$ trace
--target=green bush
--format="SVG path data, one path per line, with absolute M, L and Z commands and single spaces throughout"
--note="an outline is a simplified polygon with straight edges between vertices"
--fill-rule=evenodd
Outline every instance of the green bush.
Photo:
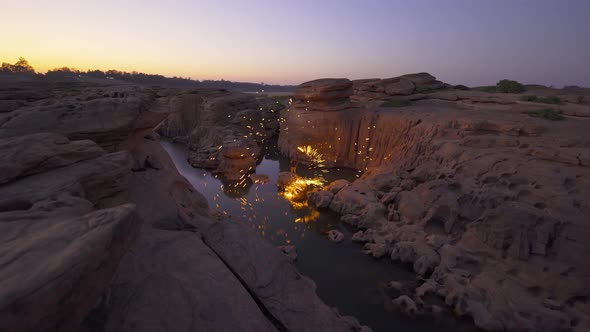
M 411 101 L 403 99 L 392 99 L 394 100 L 389 100 L 382 103 L 381 107 L 403 107 L 410 106 L 412 105 Z
M 533 95 L 525 95 L 521 97 L 520 100 L 530 102 L 536 102 L 537 100 L 537 96 Z
M 453 88 L 457 90 L 470 90 L 470 88 L 464 85 L 458 84 L 460 85 L 455 85 Z
M 526 95 L 519 98 L 524 101 L 541 103 L 550 104 L 560 105 L 564 103 L 563 102 L 559 97 L 555 96 L 542 97 L 538 97 L 534 95 Z
M 516 81 L 511 80 L 503 79 L 496 84 L 497 91 L 503 93 L 521 93 L 526 91 L 526 90 L 525 86 L 520 83 Z
M 547 108 L 545 109 L 532 111 L 524 112 L 530 116 L 535 117 L 541 118 L 553 121 L 563 120 L 564 118 L 559 111 L 553 109 Z

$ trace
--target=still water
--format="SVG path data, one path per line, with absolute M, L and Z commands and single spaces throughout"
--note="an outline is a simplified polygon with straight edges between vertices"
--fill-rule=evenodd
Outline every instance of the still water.
M 397 296 L 395 292 L 386 287 L 387 283 L 394 280 L 415 280 L 415 276 L 410 267 L 393 263 L 388 259 L 376 260 L 362 253 L 362 245 L 350 241 L 354 229 L 340 222 L 337 215 L 326 210 L 316 211 L 309 208 L 294 209 L 289 201 L 279 195 L 276 185 L 279 173 L 290 169 L 289 160 L 278 153 L 274 143 L 265 146 L 263 157 L 257 166 L 255 173 L 268 176 L 268 183 L 262 184 L 249 182 L 236 187 L 225 184 L 209 171 L 191 167 L 186 160 L 187 153 L 185 146 L 162 141 L 161 144 L 171 157 L 180 173 L 199 191 L 206 197 L 213 212 L 226 214 L 233 220 L 246 223 L 256 232 L 276 245 L 296 245 L 298 257 L 295 263 L 301 273 L 313 279 L 317 286 L 317 293 L 324 302 L 338 309 L 340 313 L 355 316 L 361 323 L 370 326 L 375 332 L 386 331 L 476 331 L 471 322 L 455 319 L 449 315 L 443 319 L 436 320 L 424 317 L 412 318 L 395 311 L 390 305 L 392 296 Z M 330 182 L 337 179 L 354 180 L 359 173 L 349 169 L 332 169 L 322 175 Z M 329 241 L 324 233 L 332 229 L 337 229 L 345 235 L 345 240 L 338 244 Z M 310 176 L 312 172 L 301 165 L 297 171 L 299 175 Z

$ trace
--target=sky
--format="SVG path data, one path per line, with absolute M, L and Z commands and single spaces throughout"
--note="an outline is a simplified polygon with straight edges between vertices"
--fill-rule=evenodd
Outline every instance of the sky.
M 14 62 L 22 55 L 39 71 L 65 66 L 81 69 L 114 69 L 204 79 L 220 79 L 278 84 L 296 84 L 321 77 L 386 78 L 408 73 L 425 71 L 450 84 L 491 85 L 504 78 L 514 79 L 525 83 L 590 86 L 590 0 L 334 0 L 219 0 L 201 1 L 112 0 L 92 1 L 50 0 L 0 0 L 0 62 Z

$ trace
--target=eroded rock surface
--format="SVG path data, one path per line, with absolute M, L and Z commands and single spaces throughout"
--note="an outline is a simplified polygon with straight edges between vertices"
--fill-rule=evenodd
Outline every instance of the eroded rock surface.
M 244 180 L 249 172 L 254 169 L 260 153 L 261 144 L 275 134 L 278 127 L 278 120 L 281 104 L 274 103 L 268 100 L 260 101 L 253 95 L 231 92 L 220 89 L 197 89 L 183 92 L 169 98 L 171 114 L 166 121 L 159 126 L 158 131 L 161 135 L 180 141 L 186 142 L 190 150 L 188 158 L 190 163 L 195 167 L 207 168 L 212 169 L 231 181 Z
M 336 112 L 323 112 L 307 102 L 307 109 L 293 108 L 285 112 L 288 134 L 280 139 L 280 148 L 297 159 L 296 146 L 306 144 L 316 147 L 325 157 L 329 166 L 346 166 L 367 170 L 361 179 L 346 185 L 335 184 L 311 193 L 309 198 L 312 205 L 329 208 L 341 214 L 341 220 L 362 229 L 353 236 L 354 241 L 365 242 L 364 250 L 367 254 L 412 264 L 414 270 L 423 280 L 414 291 L 397 300 L 397 305 L 405 311 L 436 311 L 427 302 L 428 295 L 440 296 L 456 314 L 471 316 L 476 325 L 487 330 L 532 331 L 585 330 L 589 327 L 590 305 L 587 300 L 590 287 L 590 266 L 575 258 L 590 253 L 586 238 L 590 237 L 589 213 L 590 169 L 586 161 L 590 152 L 590 139 L 584 114 L 590 109 L 582 103 L 558 105 L 556 109 L 569 117 L 559 122 L 529 116 L 525 112 L 548 106 L 542 104 L 526 102 L 518 95 L 453 90 L 425 78 L 417 84 L 433 84 L 436 89 L 406 107 L 384 107 L 370 101 L 353 103 L 353 109 Z M 355 100 L 382 99 L 387 90 L 382 80 L 355 81 Z M 398 78 L 390 92 L 402 95 L 409 92 L 401 90 L 403 78 Z
M 3 183 L 0 187 L 0 217 L 2 257 L 0 261 L 0 329 L 14 331 L 28 331 L 51 330 L 73 331 L 78 329 L 79 325 L 109 286 L 111 278 L 123 255 L 132 245 L 140 226 L 140 221 L 135 214 L 135 205 L 126 202 L 131 163 L 129 154 L 125 152 L 108 153 L 91 141 L 70 141 L 62 135 L 42 133 L 12 138 L 0 139 L 0 144 L 7 153 L 2 155 Z
M 178 137 L 200 135 L 199 125 L 211 124 L 210 133 L 217 129 L 225 133 L 255 122 L 262 128 L 261 137 L 268 137 L 278 129 L 278 113 L 274 115 L 275 102 L 256 100 L 258 108 L 239 109 L 250 97 L 212 90 L 211 95 L 222 94 L 220 98 L 168 90 L 158 90 L 129 86 L 96 87 L 80 86 L 62 88 L 35 86 L 30 89 L 0 90 L 0 148 L 0 327 L 4 331 L 278 331 L 298 331 L 319 330 L 342 331 L 369 330 L 350 317 L 341 316 L 317 297 L 313 282 L 299 274 L 292 262 L 296 255 L 294 248 L 277 249 L 247 229 L 224 220 L 213 221 L 204 197 L 179 174 L 152 129 L 168 116 L 171 107 L 180 109 L 159 130 Z M 241 144 L 220 151 L 230 166 L 221 169 L 235 171 L 233 159 L 241 159 Z M 229 114 L 238 118 L 226 127 L 222 118 Z M 241 141 L 259 147 L 259 137 Z M 196 139 L 191 143 L 203 146 L 210 143 Z M 199 106 L 209 110 L 201 115 Z

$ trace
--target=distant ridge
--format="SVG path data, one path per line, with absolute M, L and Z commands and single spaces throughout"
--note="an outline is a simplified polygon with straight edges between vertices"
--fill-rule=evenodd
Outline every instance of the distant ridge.
M 221 88 L 232 91 L 251 92 L 293 92 L 296 86 L 290 85 L 270 85 L 262 83 L 240 82 L 235 82 L 224 80 L 193 80 L 189 78 L 175 77 L 166 77 L 162 75 L 141 73 L 135 71 L 131 72 L 127 72 L 116 70 L 106 70 L 108 71 L 95 70 L 81 71 L 74 68 L 64 67 L 51 70 L 44 74 L 36 72 L 26 59 L 21 57 L 15 64 L 11 64 L 3 62 L 0 68 L 0 75 L 5 77 L 16 76 L 22 79 L 26 77 L 35 80 L 62 81 L 77 81 L 101 84 L 118 84 L 131 83 L 145 85 L 151 85 L 164 87 L 189 88 L 200 87 L 217 88 Z

